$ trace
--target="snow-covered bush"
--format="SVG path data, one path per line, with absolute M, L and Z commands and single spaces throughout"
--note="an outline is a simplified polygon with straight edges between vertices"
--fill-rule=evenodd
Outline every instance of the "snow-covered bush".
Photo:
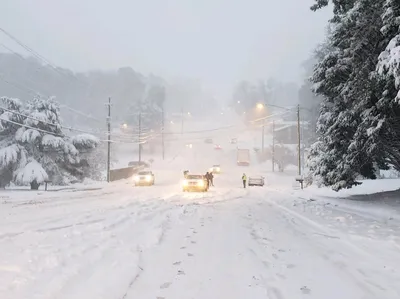
M 31 161 L 24 166 L 26 167 L 21 168 L 16 171 L 15 180 L 17 184 L 24 185 L 29 184 L 31 185 L 31 189 L 35 189 L 37 190 L 40 185 L 41 184 L 45 181 L 48 180 L 48 176 L 46 172 L 43 168 L 41 164 L 34 160 Z
M 276 146 L 275 144 L 274 154 L 274 158 L 275 162 L 278 166 L 278 168 L 280 172 L 284 172 L 285 168 L 289 165 L 296 165 L 296 151 L 294 151 L 287 145 L 281 144 L 277 144 Z

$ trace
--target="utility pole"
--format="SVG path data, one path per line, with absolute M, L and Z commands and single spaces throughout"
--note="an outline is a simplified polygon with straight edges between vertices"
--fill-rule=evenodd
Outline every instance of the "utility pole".
M 265 127 L 265 118 L 263 119 L 262 130 L 262 154 L 264 154 L 264 143 Z
M 142 146 L 141 141 L 142 143 L 141 138 L 141 113 L 140 111 L 138 118 L 139 116 L 138 123 L 138 131 L 139 147 L 139 154 L 138 161 L 141 162 L 141 154 Z
M 298 105 L 297 108 L 297 123 L 298 147 L 298 175 L 301 176 L 301 141 L 300 118 L 300 105 Z
M 109 97 L 108 105 L 108 115 L 107 119 L 108 131 L 108 144 L 107 161 L 107 182 L 110 182 L 110 167 L 111 149 L 111 97 Z
M 162 105 L 162 130 L 161 128 L 162 132 L 162 156 L 163 160 L 165 159 L 165 155 L 164 140 L 164 108 Z
M 181 135 L 183 135 L 183 127 L 184 121 L 183 106 L 181 109 Z
M 272 172 L 274 172 L 275 160 L 275 123 L 273 119 L 272 124 Z

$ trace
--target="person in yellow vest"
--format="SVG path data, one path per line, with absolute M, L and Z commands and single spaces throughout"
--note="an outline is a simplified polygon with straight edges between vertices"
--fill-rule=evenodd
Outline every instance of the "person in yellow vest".
M 246 185 L 247 177 L 245 173 L 243 173 L 242 179 L 243 183 L 243 187 L 246 188 Z

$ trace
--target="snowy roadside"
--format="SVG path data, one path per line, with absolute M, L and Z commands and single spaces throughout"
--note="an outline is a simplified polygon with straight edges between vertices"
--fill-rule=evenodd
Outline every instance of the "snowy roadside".
M 391 222 L 400 223 L 400 180 L 396 179 L 388 179 L 384 180 L 365 180 L 362 185 L 353 188 L 336 192 L 327 188 L 317 188 L 313 186 L 307 188 L 303 190 L 293 190 L 292 194 L 300 199 L 309 203 L 309 205 L 319 206 L 330 206 L 336 210 L 384 223 L 389 223 Z
M 383 261 L 383 267 L 387 267 L 392 264 L 394 260 L 398 259 L 398 253 L 400 249 L 400 232 L 398 228 L 400 224 L 400 192 L 395 190 L 399 185 L 399 180 L 365 181 L 364 184 L 353 189 L 336 192 L 323 188 L 319 189 L 313 187 L 302 190 L 295 190 L 289 187 L 294 177 L 274 175 L 269 178 L 276 184 L 271 184 L 268 188 L 270 192 L 260 191 L 254 192 L 268 194 L 267 200 L 287 213 L 289 217 L 322 229 L 318 234 L 327 238 L 338 239 L 342 240 L 360 252 L 374 254 Z M 385 190 L 394 190 L 383 192 Z M 290 196 L 281 196 L 286 194 Z

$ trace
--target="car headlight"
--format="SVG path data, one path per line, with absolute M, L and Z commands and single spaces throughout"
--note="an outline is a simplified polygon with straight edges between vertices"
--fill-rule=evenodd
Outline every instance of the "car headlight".
M 146 176 L 146 181 L 151 181 L 151 176 L 149 175 Z
M 182 183 L 183 186 L 187 186 L 188 185 L 188 181 L 186 180 L 185 179 Z
M 199 181 L 199 186 L 204 186 L 204 181 Z
M 217 169 L 218 173 L 220 170 L 220 168 L 218 166 Z
M 139 176 L 135 176 L 134 179 L 135 181 L 139 181 L 140 180 Z

